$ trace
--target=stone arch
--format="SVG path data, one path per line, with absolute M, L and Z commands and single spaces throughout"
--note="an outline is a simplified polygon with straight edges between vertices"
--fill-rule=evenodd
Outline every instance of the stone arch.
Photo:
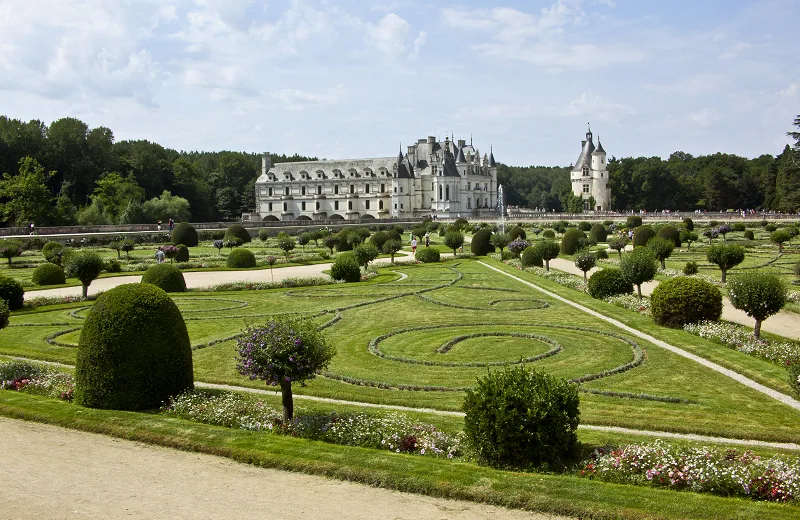
M 306 215 L 299 215 L 296 220 L 299 221 L 308 221 L 312 220 L 311 217 L 310 217 Z
M 375 218 L 374 216 L 368 213 L 363 213 L 365 214 L 360 215 L 360 220 L 374 220 Z
M 333 214 L 328 217 L 329 220 L 344 220 L 344 217 L 341 215 L 337 214 Z
M 279 221 L 279 219 L 277 216 L 273 215 L 267 215 L 261 220 L 267 222 Z

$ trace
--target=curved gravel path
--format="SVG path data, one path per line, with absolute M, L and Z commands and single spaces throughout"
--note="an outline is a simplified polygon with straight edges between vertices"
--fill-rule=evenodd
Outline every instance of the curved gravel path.
M 482 265 L 539 291 L 549 296 L 617 327 L 632 335 L 636 336 L 673 353 L 696 362 L 704 366 L 722 374 L 742 384 L 760 392 L 795 409 L 800 411 L 800 401 L 754 381 L 734 371 L 667 343 L 650 335 L 628 326 L 623 323 L 549 291 L 533 283 L 506 272 L 498 268 L 479 261 Z

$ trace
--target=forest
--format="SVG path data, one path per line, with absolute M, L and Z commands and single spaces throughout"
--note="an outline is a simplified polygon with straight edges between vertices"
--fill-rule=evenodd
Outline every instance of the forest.
M 255 207 L 254 183 L 261 169 L 260 154 L 229 151 L 177 151 L 147 140 L 115 141 L 113 132 L 107 127 L 92 128 L 77 118 L 63 118 L 46 125 L 39 120 L 24 121 L 0 115 L 0 219 L 3 225 L 82 225 L 146 223 L 169 219 L 197 221 L 233 220 Z M 800 132 L 787 132 L 796 143 L 794 148 L 788 146 L 777 156 L 767 154 L 751 159 L 724 153 L 696 157 L 683 152 L 672 153 L 667 160 L 658 157 L 612 158 L 607 163 L 614 210 L 701 210 L 756 209 L 794 212 L 800 210 Z M 571 194 L 569 167 L 519 167 L 500 164 L 497 179 L 505 188 L 506 204 L 547 210 L 579 212 L 583 202 Z M 317 159 L 300 155 L 272 154 L 272 163 Z M 792 123 L 800 131 L 800 115 Z

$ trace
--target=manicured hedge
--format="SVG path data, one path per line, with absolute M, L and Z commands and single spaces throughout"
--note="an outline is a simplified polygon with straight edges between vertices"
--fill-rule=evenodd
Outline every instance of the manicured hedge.
M 521 226 L 516 226 L 508 231 L 508 241 L 509 243 L 519 237 L 523 240 L 527 238 L 525 230 Z
M 227 230 L 224 237 L 225 240 L 232 238 L 239 238 L 243 243 L 247 243 L 251 241 L 250 233 L 240 224 L 232 224 Z
M 671 327 L 682 327 L 687 324 L 705 320 L 716 321 L 720 318 L 722 311 L 722 296 L 719 290 L 711 283 L 701 279 L 685 277 L 678 277 L 660 283 L 654 290 L 651 296 L 651 310 L 655 323 Z
M 254 254 L 250 250 L 243 248 L 234 248 L 227 257 L 226 266 L 230 268 L 250 268 L 256 266 L 256 260 Z
M 190 252 L 188 246 L 181 243 L 177 245 L 178 251 L 174 261 L 181 262 L 188 262 L 190 258 Z
M 544 262 L 539 250 L 539 249 L 534 246 L 529 246 L 522 252 L 521 257 L 521 263 L 523 267 L 544 267 Z
M 171 242 L 174 244 L 182 244 L 188 247 L 196 247 L 199 243 L 199 238 L 196 229 L 190 224 L 186 222 L 181 222 L 176 225 L 171 234 Z
M 164 263 L 151 266 L 144 273 L 141 280 L 142 283 L 149 283 L 158 287 L 167 292 L 184 292 L 186 289 L 186 283 L 182 272 L 173 264 L 168 264 Z
M 589 232 L 589 236 L 595 239 L 596 242 L 606 242 L 608 233 L 606 228 L 602 224 L 596 223 L 591 228 Z
M 51 263 L 45 263 L 38 266 L 32 273 L 32 280 L 34 284 L 41 286 L 64 284 L 66 280 L 63 269 L 58 265 Z
M 42 253 L 46 261 L 57 265 L 61 265 L 62 261 L 61 254 L 65 247 L 63 244 L 53 241 L 45 243 L 42 249 Z
M 576 228 L 568 228 L 562 237 L 561 246 L 561 254 L 570 255 L 574 254 L 578 250 L 581 243 L 581 239 L 585 239 L 587 238 L 584 232 L 579 230 Z
M 335 280 L 342 280 L 346 282 L 356 282 L 360 281 L 361 271 L 359 263 L 354 253 L 350 252 L 346 252 L 338 255 L 331 266 L 331 277 Z
M 485 228 L 475 233 L 472 238 L 471 245 L 471 252 L 477 256 L 484 256 L 491 252 L 496 251 L 490 240 L 492 235 L 491 229 Z
M 591 296 L 598 299 L 604 299 L 623 294 L 629 294 L 633 292 L 633 285 L 624 278 L 620 270 L 615 268 L 607 268 L 596 271 L 589 279 L 587 289 Z
M 647 242 L 656 235 L 653 229 L 648 225 L 636 227 L 633 238 L 633 248 L 646 245 Z
M 434 248 L 418 248 L 416 252 L 415 258 L 419 261 L 425 263 L 435 263 L 440 261 L 440 254 L 438 250 Z
M 167 293 L 151 284 L 126 284 L 112 289 L 100 295 L 88 315 L 82 329 L 76 359 L 74 400 L 77 404 L 92 408 L 127 410 L 157 409 L 171 397 L 193 388 L 192 354 L 188 332 L 181 313 Z
M 681 244 L 680 233 L 678 229 L 669 225 L 661 227 L 658 231 L 657 236 L 664 239 L 669 240 L 674 243 L 675 247 L 681 248 Z
M 21 283 L 14 279 L 0 274 L 0 298 L 6 301 L 10 310 L 14 311 L 22 308 L 24 299 L 24 289 Z

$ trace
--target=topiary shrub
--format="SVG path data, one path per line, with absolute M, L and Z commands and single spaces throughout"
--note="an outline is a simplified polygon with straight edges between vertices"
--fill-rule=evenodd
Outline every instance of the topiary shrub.
M 354 247 L 353 253 L 360 265 L 367 269 L 369 263 L 377 258 L 380 253 L 377 247 L 371 243 L 367 242 Z
M 45 244 L 42 249 L 42 253 L 46 261 L 58 265 L 62 265 L 62 252 L 65 246 L 59 242 L 51 241 Z
M 694 231 L 694 227 L 693 220 L 688 217 L 684 217 L 682 221 L 684 227 L 689 231 Z
M 37 285 L 42 286 L 64 284 L 66 281 L 65 275 L 63 269 L 58 265 L 51 263 L 45 263 L 38 266 L 32 273 L 32 282 Z
M 99 296 L 83 324 L 76 358 L 74 399 L 77 404 L 92 408 L 124 410 L 156 409 L 171 397 L 193 388 L 192 354 L 188 332 L 180 311 L 166 292 L 151 284 L 125 284 L 112 289 Z
M 781 229 L 771 233 L 770 238 L 771 241 L 779 245 L 779 252 L 783 253 L 783 244 L 791 239 L 789 232 L 783 229 Z
M 538 242 L 533 246 L 536 250 L 536 254 L 540 256 L 544 261 L 546 270 L 549 271 L 549 261 L 558 257 L 561 248 L 557 242 L 549 240 L 543 240 Z
M 521 226 L 516 226 L 509 230 L 507 234 L 508 238 L 508 242 L 511 242 L 516 239 L 520 238 L 524 240 L 527 238 L 525 230 Z
M 586 232 L 590 231 L 592 226 L 589 222 L 583 221 L 582 221 L 578 223 L 577 228 L 582 231 Z
M 543 259 L 541 255 L 539 250 L 534 246 L 529 246 L 524 250 L 520 256 L 522 267 L 543 267 L 544 265 Z
M 706 254 L 707 260 L 720 268 L 721 272 L 721 281 L 725 283 L 728 270 L 743 262 L 745 257 L 745 250 L 742 246 L 734 244 L 719 244 L 711 246 L 707 249 Z
M 732 230 L 736 232 L 744 232 L 746 229 L 745 224 L 742 222 L 737 222 L 732 224 Z
M 608 234 L 606 227 L 601 224 L 597 223 L 590 227 L 589 237 L 592 238 L 597 242 L 606 242 Z
M 748 240 L 754 240 L 754 233 L 753 231 L 748 229 L 744 231 L 744 238 Z
M 575 266 L 583 272 L 584 277 L 584 281 L 587 281 L 587 275 L 588 271 L 595 267 L 597 262 L 596 256 L 591 251 L 584 249 L 585 250 L 578 251 L 575 255 Z
M 694 261 L 687 261 L 683 269 L 683 274 L 687 276 L 694 275 L 698 273 L 698 266 L 696 262 Z
M 536 370 L 529 370 L 522 367 L 515 367 L 493 372 L 478 380 L 476 387 L 467 391 L 463 406 L 465 414 L 464 433 L 475 450 L 481 462 L 499 468 L 530 469 L 534 468 L 557 469 L 563 467 L 578 455 L 577 430 L 579 419 L 579 398 L 577 385 Z
M 77 278 L 82 284 L 82 295 L 85 299 L 88 295 L 88 288 L 92 282 L 96 279 L 105 268 L 105 264 L 99 255 L 90 251 L 77 251 L 66 256 L 65 261 L 65 275 L 70 278 Z
M 21 283 L 14 279 L 0 274 L 0 299 L 5 300 L 7 303 L 10 310 L 17 310 L 23 308 L 24 294 L 24 289 Z
M 561 246 L 561 254 L 572 255 L 578 250 L 581 243 L 581 239 L 587 239 L 585 233 L 575 228 L 568 228 L 562 237 Z
M 425 263 L 435 263 L 440 261 L 440 254 L 438 250 L 434 248 L 423 248 L 417 250 L 415 257 L 418 261 Z
M 176 224 L 171 234 L 171 242 L 174 244 L 183 244 L 188 247 L 196 247 L 199 243 L 199 238 L 196 229 L 190 224 L 186 222 L 182 222 L 177 224 Z
M 250 242 L 251 238 L 249 232 L 240 224 L 234 224 L 229 227 L 225 233 L 224 239 L 227 240 L 233 238 L 238 238 L 244 243 Z
M 370 237 L 369 242 L 375 246 L 379 251 L 382 250 L 384 244 L 390 239 L 388 234 L 384 231 L 379 231 L 374 234 Z
M 633 248 L 646 245 L 647 242 L 656 235 L 653 229 L 650 226 L 646 225 L 644 226 L 636 227 L 633 238 Z
M 546 229 L 548 230 L 544 230 L 542 234 L 543 238 L 548 239 L 554 239 L 555 237 L 555 232 L 550 229 Z
M 174 259 L 178 262 L 188 262 L 190 258 L 190 253 L 189 249 L 186 245 L 182 244 L 177 244 L 177 253 Z
M 271 235 L 270 231 L 264 228 L 261 228 L 258 233 L 258 236 L 259 240 L 263 241 L 267 241 L 270 237 Z
M 484 256 L 491 252 L 494 252 L 495 249 L 491 242 L 492 231 L 488 228 L 484 228 L 475 233 L 472 238 L 471 245 L 471 252 L 477 256 Z
M 361 275 L 360 265 L 355 255 L 351 252 L 345 252 L 337 256 L 331 267 L 331 277 L 335 280 L 342 280 L 346 282 L 356 282 L 360 281 Z
M 660 228 L 656 236 L 670 241 L 675 245 L 673 246 L 680 248 L 681 246 L 681 239 L 680 232 L 677 228 L 667 225 Z
M 786 282 L 778 275 L 767 271 L 750 271 L 734 277 L 728 284 L 728 296 L 733 306 L 742 311 L 755 320 L 754 333 L 755 338 L 760 338 L 761 323 L 770 316 L 777 313 L 786 304 L 788 290 Z
M 641 284 L 653 279 L 657 271 L 656 260 L 651 251 L 645 248 L 637 248 L 623 257 L 620 263 L 620 269 L 623 276 L 628 282 L 636 286 L 638 298 L 642 299 Z
M 633 285 L 625 279 L 619 269 L 611 268 L 597 270 L 589 279 L 587 288 L 590 295 L 595 298 L 600 299 L 604 299 L 623 294 L 629 294 L 633 292 Z
M 674 249 L 674 243 L 670 240 L 656 236 L 650 239 L 645 247 L 652 252 L 655 257 L 661 264 L 661 268 L 665 270 L 665 260 L 670 257 Z
M 236 248 L 231 251 L 227 258 L 226 266 L 230 268 L 250 268 L 256 266 L 256 260 L 254 254 L 250 250 L 242 248 Z
M 773 232 L 777 230 L 777 226 L 774 224 L 768 224 L 764 226 L 765 231 L 769 232 Z
M 605 260 L 609 258 L 608 254 L 607 249 L 599 249 L 595 251 L 595 255 L 598 260 Z
M 146 270 L 141 279 L 141 283 L 148 283 L 156 286 L 167 292 L 184 292 L 186 289 L 186 283 L 183 275 L 179 268 L 171 264 L 164 263 L 151 266 Z
M 678 277 L 660 283 L 654 290 L 651 296 L 651 310 L 654 321 L 659 324 L 670 327 L 679 328 L 689 323 L 693 323 L 705 320 L 716 321 L 720 318 L 722 311 L 722 296 L 720 292 L 712 283 L 696 278 Z
M 635 216 L 631 215 L 633 216 L 628 216 L 626 220 L 626 228 L 627 228 L 631 229 L 640 227 L 642 224 L 642 218 L 639 216 Z
M 122 272 L 122 266 L 118 259 L 111 259 L 105 263 L 104 270 L 109 273 L 118 273 Z

